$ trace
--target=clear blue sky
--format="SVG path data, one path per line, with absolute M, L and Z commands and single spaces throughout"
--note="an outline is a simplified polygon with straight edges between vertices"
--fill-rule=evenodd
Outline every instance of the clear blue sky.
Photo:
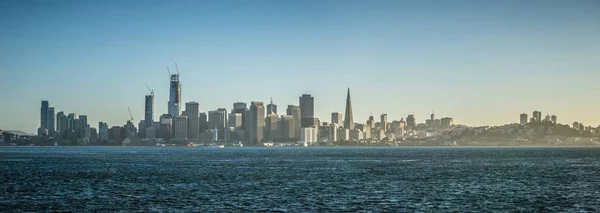
M 18 129 L 33 133 L 39 125 L 40 100 L 47 100 L 59 111 L 87 114 L 93 127 L 97 127 L 97 121 L 106 121 L 110 126 L 123 124 L 128 118 L 127 107 L 131 107 L 136 120 L 143 118 L 145 80 L 155 91 L 155 119 L 167 111 L 169 81 L 166 67 L 178 62 L 181 74 L 183 101 L 198 101 L 202 112 L 222 107 L 230 109 L 233 102 L 257 100 L 267 102 L 271 96 L 282 110 L 289 104 L 298 104 L 298 96 L 308 92 L 315 97 L 315 112 L 323 121 L 329 121 L 331 111 L 344 112 L 346 87 L 351 88 L 355 121 L 364 122 L 371 113 L 377 118 L 385 112 L 392 121 L 413 113 L 421 123 L 434 109 L 438 117 L 451 116 L 458 123 L 470 125 L 500 124 L 518 122 L 519 113 L 537 110 L 557 115 L 560 123 L 577 121 L 596 126 L 600 123 L 600 0 L 461 1 L 359 1 L 343 0 L 287 1 L 159 1 L 150 0 L 100 1 L 76 0 L 46 1 L 7 0 L 0 3 L 0 129 Z

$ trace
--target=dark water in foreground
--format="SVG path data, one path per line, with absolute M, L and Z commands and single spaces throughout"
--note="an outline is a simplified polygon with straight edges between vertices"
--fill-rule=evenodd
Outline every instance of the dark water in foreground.
M 251 211 L 326 212 L 349 211 L 436 212 L 522 211 L 527 212 L 600 212 L 600 148 L 311 148 L 228 148 L 148 147 L 1 147 L 0 152 L 0 212 L 23 211 L 139 211 L 177 211 L 188 212 L 227 211 L 246 212 Z

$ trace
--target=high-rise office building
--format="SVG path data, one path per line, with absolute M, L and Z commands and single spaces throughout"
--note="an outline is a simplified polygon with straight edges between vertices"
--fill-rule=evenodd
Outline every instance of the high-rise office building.
M 332 112 L 331 115 L 331 124 L 335 124 L 339 126 L 343 125 L 344 122 L 342 120 L 342 113 L 336 112 Z
M 521 115 L 520 113 L 520 124 L 527 124 L 528 120 L 528 115 L 526 113 L 522 113 Z
M 208 120 L 209 125 L 209 129 L 217 129 L 218 133 L 218 139 L 221 140 L 225 139 L 225 130 L 227 126 L 227 112 L 225 108 L 218 108 L 217 110 L 211 111 L 209 113 L 209 122 Z
M 265 119 L 265 135 L 264 137 L 266 141 L 275 141 L 273 140 L 278 139 L 282 136 L 280 136 L 279 121 L 279 116 L 276 115 L 278 114 L 271 113 L 270 115 L 269 113 Z
M 54 136 L 55 134 L 55 112 L 54 107 L 48 107 L 46 125 L 46 129 L 48 130 L 48 134 L 51 136 Z
M 207 113 L 203 112 L 201 112 L 199 118 L 199 132 L 202 133 L 203 133 L 208 130 L 208 117 Z
M 81 121 L 82 125 L 84 128 L 88 126 L 88 120 L 87 115 L 80 115 L 79 114 L 78 119 Z
M 406 120 L 406 124 L 409 129 L 415 129 L 416 127 L 416 119 L 414 115 L 412 114 L 408 115 L 408 116 Z
M 74 126 L 74 120 L 78 119 L 78 117 L 76 113 L 69 113 L 67 116 L 68 121 L 67 123 L 67 127 L 69 131 L 74 131 L 77 129 Z
M 171 134 L 173 127 L 172 122 L 172 118 L 170 114 L 164 114 L 160 116 L 160 123 L 158 132 L 157 137 L 161 138 L 167 141 L 171 139 L 172 134 Z
M 188 125 L 187 116 L 177 116 L 173 118 L 173 125 L 172 138 L 176 140 L 187 140 L 188 130 L 187 123 Z
M 66 115 L 65 115 L 63 111 L 59 112 L 58 112 L 56 116 L 56 123 L 57 131 L 56 136 L 61 139 L 62 139 L 66 138 L 66 134 L 68 129 L 68 122 L 69 122 Z
M 381 128 L 382 130 L 383 128 L 384 132 L 387 132 L 388 128 L 387 129 L 388 121 L 387 114 L 382 114 L 381 117 L 381 122 L 380 120 Z
M 272 114 L 277 114 L 277 105 L 274 104 L 272 99 L 271 97 L 270 104 L 267 105 L 267 115 Z
M 329 129 L 328 140 L 331 144 L 332 143 L 339 141 L 338 138 L 338 124 L 333 123 L 328 127 Z
M 314 97 L 308 94 L 303 94 L 303 95 L 299 97 L 299 101 L 300 105 L 302 121 L 300 122 L 304 122 L 305 119 L 304 118 L 310 118 L 314 117 Z M 305 123 L 302 123 L 302 124 L 303 127 L 308 126 L 310 125 L 305 125 Z
M 289 115 L 281 115 L 280 120 L 280 124 L 279 124 L 281 132 L 281 138 L 284 139 L 289 139 L 296 138 L 296 127 L 295 129 L 296 122 L 293 116 Z
M 170 77 L 170 89 L 169 96 L 168 109 L 168 113 L 173 117 L 180 116 L 180 112 L 181 90 L 181 86 L 179 77 L 179 72 L 176 73 L 178 74 L 172 74 Z
M 244 137 L 247 144 L 257 144 L 263 141 L 263 137 L 265 122 L 265 110 L 263 102 L 253 101 L 250 106 L 250 109 L 246 111 L 246 122 L 245 137 Z
M 188 118 L 188 139 L 198 139 L 200 127 L 199 114 L 199 109 L 200 111 L 199 104 L 196 102 L 187 102 L 185 105 L 186 115 Z
M 233 104 L 233 111 L 236 113 L 240 113 L 242 116 L 242 124 L 241 128 L 244 129 L 245 129 L 245 113 L 247 109 L 247 104 L 242 102 L 237 102 Z
M 295 130 L 295 134 L 296 138 L 298 138 L 300 134 L 301 127 L 301 110 L 299 106 L 297 105 L 288 105 L 286 112 L 286 114 L 293 117 L 294 119 L 295 124 L 294 126 Z
M 49 102 L 45 100 L 43 101 L 41 101 L 40 116 L 40 128 L 42 129 L 46 129 L 47 131 L 48 123 L 48 114 Z
M 99 142 L 102 144 L 107 143 L 109 139 L 109 128 L 107 123 L 103 122 L 99 122 L 98 134 Z
M 552 124 L 556 124 L 557 122 L 557 116 L 553 115 L 552 114 L 551 119 Z
M 346 106 L 344 124 L 344 128 L 352 130 L 354 129 L 354 125 L 352 107 L 350 93 L 350 89 L 349 87 L 347 93 Z
M 146 123 L 146 125 L 144 126 L 148 127 L 152 126 L 154 122 L 153 117 L 153 108 L 154 98 L 154 94 L 152 91 L 151 94 L 145 96 L 145 107 L 144 120 Z
M 240 113 L 238 113 L 234 110 L 232 110 L 229 115 L 228 122 L 228 127 L 233 127 L 235 131 L 236 130 L 240 130 L 242 126 L 242 114 Z

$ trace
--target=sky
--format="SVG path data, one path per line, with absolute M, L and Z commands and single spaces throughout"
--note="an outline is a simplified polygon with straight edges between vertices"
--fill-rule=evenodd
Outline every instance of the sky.
M 180 0 L 176 1 L 134 0 L 112 1 L 66 0 L 56 1 L 0 0 L 0 129 L 20 130 L 33 133 L 40 126 L 40 100 L 48 100 L 57 112 L 85 114 L 93 128 L 102 120 L 111 126 L 122 125 L 129 119 L 128 106 L 136 121 L 143 119 L 144 97 L 148 92 L 144 81 L 155 91 L 154 119 L 167 112 L 169 81 L 167 66 L 174 72 L 177 61 L 181 75 L 182 102 L 197 101 L 204 112 L 223 107 L 231 110 L 233 102 L 268 101 L 271 96 L 282 113 L 289 104 L 298 104 L 298 97 L 307 92 L 315 97 L 315 114 L 323 121 L 330 121 L 331 112 L 344 112 L 347 87 L 351 90 L 354 122 L 365 122 L 371 114 L 378 120 L 380 114 L 387 113 L 389 120 L 397 120 L 413 113 L 421 123 L 434 111 L 437 117 L 454 117 L 455 123 L 469 125 L 499 125 L 518 122 L 520 113 L 531 113 L 535 110 L 558 117 L 558 122 L 570 124 L 575 120 L 594 127 L 600 125 L 600 0 L 512 0 L 490 1 L 469 0 L 439 1 L 358 1 L 352 0 L 272 1 L 252 0 L 210 1 Z

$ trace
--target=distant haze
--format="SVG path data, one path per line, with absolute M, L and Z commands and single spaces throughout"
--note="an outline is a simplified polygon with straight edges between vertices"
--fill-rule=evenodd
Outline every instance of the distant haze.
M 424 122 L 433 109 L 438 117 L 454 117 L 454 123 L 472 125 L 495 125 L 518 122 L 520 113 L 540 110 L 544 114 L 557 115 L 559 123 L 582 122 L 586 125 L 600 125 L 600 0 L 558 1 L 535 0 L 461 1 L 223 1 L 27 1 L 7 0 L 0 3 L 0 129 L 15 129 L 34 133 L 39 126 L 40 100 L 49 100 L 56 112 L 62 111 L 88 115 L 88 122 L 95 128 L 100 120 L 112 126 L 125 124 L 130 107 L 137 123 L 144 115 L 144 96 L 148 93 L 144 80 L 155 92 L 154 119 L 167 112 L 169 80 L 167 65 L 173 73 L 177 61 L 181 75 L 182 102 L 197 101 L 202 112 L 224 107 L 230 112 L 233 102 L 269 101 L 269 96 L 282 109 L 291 104 L 298 104 L 298 97 L 305 92 L 315 97 L 315 114 L 323 121 L 329 121 L 331 112 L 344 112 L 347 87 L 351 89 L 354 121 L 364 123 L 371 114 L 378 120 L 380 114 L 387 113 L 390 122 L 414 113 L 419 123 Z

